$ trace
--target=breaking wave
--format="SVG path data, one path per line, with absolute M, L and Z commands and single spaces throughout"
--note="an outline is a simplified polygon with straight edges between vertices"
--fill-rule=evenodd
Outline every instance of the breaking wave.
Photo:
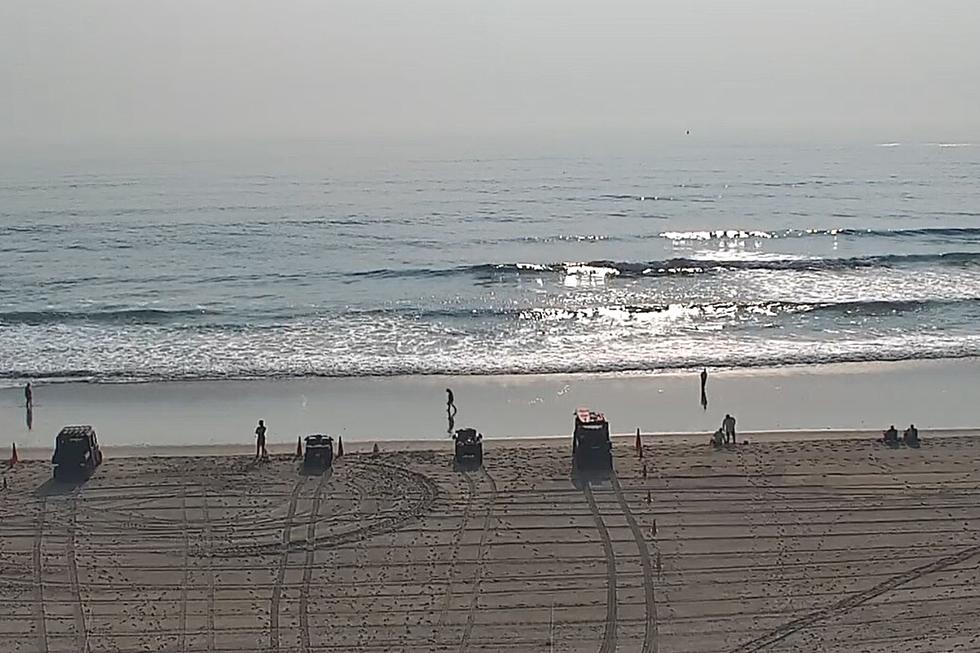
M 949 252 L 937 254 L 895 254 L 844 258 L 778 257 L 731 259 L 676 258 L 643 262 L 601 260 L 553 263 L 516 263 L 482 264 L 444 268 L 386 268 L 346 273 L 348 277 L 377 279 L 412 278 L 433 278 L 463 275 L 490 276 L 511 273 L 522 274 L 559 273 L 571 275 L 626 276 L 632 277 L 683 274 L 696 274 L 729 270 L 778 270 L 801 271 L 844 270 L 881 267 L 885 268 L 932 264 L 946 266 L 961 266 L 980 265 L 980 252 Z
M 166 323 L 185 318 L 196 318 L 207 315 L 214 315 L 214 312 L 202 308 L 173 310 L 149 309 L 94 310 L 89 312 L 73 311 L 20 311 L 0 312 L 0 325 L 38 325 L 68 323 L 89 322 L 117 324 L 137 323 L 141 324 Z

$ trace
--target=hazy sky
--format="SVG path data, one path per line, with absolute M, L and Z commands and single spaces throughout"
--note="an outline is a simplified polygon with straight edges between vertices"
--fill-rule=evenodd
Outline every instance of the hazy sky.
M 0 13 L 0 143 L 145 142 L 326 137 L 437 137 L 448 134 L 599 133 L 674 132 L 690 128 L 701 135 L 758 129 L 807 134 L 867 134 L 869 138 L 980 139 L 980 4 L 975 0 L 713 0 L 408 0 L 326 0 L 259 2 L 244 0 L 1 0 Z

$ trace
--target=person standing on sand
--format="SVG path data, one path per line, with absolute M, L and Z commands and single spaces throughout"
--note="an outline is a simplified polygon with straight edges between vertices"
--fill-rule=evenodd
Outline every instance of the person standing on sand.
M 454 395 L 451 389 L 447 388 L 446 390 L 447 394 L 447 413 L 455 416 L 456 408 L 454 402 Z
M 25 387 L 24 391 L 25 395 L 25 407 L 30 411 L 33 407 L 33 402 L 32 387 L 30 382 L 28 382 Z
M 261 459 L 268 459 L 268 453 L 266 449 L 266 432 L 267 430 L 264 424 L 264 421 L 260 419 L 257 427 L 255 431 L 257 437 L 256 442 L 256 460 Z
M 736 444 L 736 436 L 735 427 L 736 421 L 734 417 L 727 413 L 722 423 L 726 443 L 730 442 L 732 444 Z

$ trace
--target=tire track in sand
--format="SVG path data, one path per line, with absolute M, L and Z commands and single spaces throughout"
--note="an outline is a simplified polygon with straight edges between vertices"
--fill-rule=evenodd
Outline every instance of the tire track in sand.
M 583 491 L 592 513 L 595 524 L 600 536 L 606 560 L 607 574 L 607 601 L 606 620 L 604 626 L 604 634 L 599 653 L 613 653 L 616 649 L 617 601 L 617 585 L 615 555 L 613 550 L 611 538 L 603 520 L 593 494 L 590 482 L 585 480 Z
M 658 633 L 657 612 L 655 596 L 653 565 L 651 560 L 647 543 L 637 522 L 625 498 L 620 483 L 614 473 L 611 477 L 611 482 L 614 489 L 621 509 L 631 530 L 638 549 L 643 573 L 646 614 L 646 619 L 643 644 L 641 649 L 642 653 L 656 653 L 658 646 L 657 639 Z
M 347 530 L 342 530 L 319 535 L 312 545 L 318 550 L 330 548 L 361 541 L 398 530 L 418 519 L 429 510 L 439 493 L 439 488 L 426 476 L 399 466 L 375 461 L 370 462 L 350 460 L 347 465 L 363 474 L 370 474 L 373 482 L 389 489 L 403 499 L 403 505 L 387 514 L 374 515 L 366 524 Z M 254 545 L 224 547 L 213 553 L 213 557 L 239 558 L 263 555 L 272 555 L 306 550 L 306 540 L 291 542 L 287 536 L 282 542 Z
M 81 653 L 89 653 L 88 635 L 80 591 L 76 553 L 77 533 L 78 525 L 77 521 L 78 499 L 79 490 L 76 489 L 71 499 L 71 512 L 68 542 L 66 549 L 66 555 L 70 587 L 73 599 L 72 603 L 75 625 L 77 650 Z
M 498 493 L 495 479 L 481 466 L 481 473 L 490 485 L 490 495 L 482 526 L 482 530 L 476 559 L 477 567 L 476 577 L 474 579 L 468 611 L 466 624 L 460 642 L 459 652 L 464 651 L 468 649 L 475 621 L 476 610 L 482 581 L 486 571 L 484 561 L 487 550 L 487 542 L 493 517 L 493 512 Z
M 764 649 L 822 620 L 842 615 L 867 602 L 900 586 L 959 563 L 980 555 L 980 545 L 976 545 L 887 579 L 871 588 L 845 598 L 830 605 L 816 610 L 807 615 L 789 622 L 760 637 L 732 649 L 731 653 L 753 653 Z
M 323 489 L 327 481 L 333 475 L 333 468 L 331 467 L 321 473 L 314 495 L 307 527 L 306 548 L 303 579 L 299 603 L 301 650 L 308 653 L 311 649 L 309 626 L 309 617 L 308 610 L 309 592 L 315 559 L 315 540 Z
M 183 534 L 183 554 L 182 559 L 183 571 L 180 589 L 180 604 L 178 646 L 179 653 L 185 653 L 187 630 L 186 624 L 187 614 L 187 598 L 189 578 L 189 524 L 187 516 L 187 488 L 184 484 L 181 488 L 181 515 Z
M 447 584 L 443 603 L 436 623 L 437 631 L 441 629 L 448 615 L 453 596 L 455 574 L 459 553 L 460 543 L 470 517 L 473 500 L 476 494 L 476 486 L 472 476 L 468 471 L 462 471 L 467 485 L 467 497 L 460 523 L 453 535 L 449 565 L 447 572 Z
M 46 498 L 42 495 L 35 523 L 32 562 L 34 581 L 34 616 L 36 625 L 38 650 L 44 653 L 49 653 L 43 590 L 42 548 L 44 533 L 44 526 L 47 508 Z
M 274 583 L 272 596 L 270 602 L 270 643 L 269 647 L 271 651 L 280 651 L 279 634 L 279 616 L 281 597 L 290 546 L 292 524 L 295 514 L 300 491 L 304 486 L 308 477 L 301 477 L 295 484 L 291 493 L 287 513 L 283 525 L 280 555 L 276 578 Z
M 213 557 L 212 553 L 214 549 L 213 533 L 208 504 L 207 487 L 202 485 L 201 503 L 202 519 L 204 526 L 204 536 L 208 552 L 206 569 L 208 582 L 207 599 L 207 652 L 212 653 L 215 649 L 215 579 Z

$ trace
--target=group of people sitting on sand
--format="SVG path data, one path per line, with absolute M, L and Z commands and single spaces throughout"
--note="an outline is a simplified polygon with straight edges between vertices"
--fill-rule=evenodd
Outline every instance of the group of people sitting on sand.
M 914 424 L 910 424 L 909 428 L 904 431 L 902 441 L 906 446 L 915 447 L 919 446 L 920 441 L 918 431 Z M 883 432 L 882 442 L 890 446 L 897 446 L 900 444 L 898 432 L 893 424 L 888 429 Z

